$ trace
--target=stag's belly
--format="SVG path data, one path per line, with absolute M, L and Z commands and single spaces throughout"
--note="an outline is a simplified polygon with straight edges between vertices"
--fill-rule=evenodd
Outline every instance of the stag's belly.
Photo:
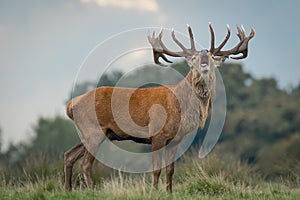
M 147 138 L 135 137 L 127 134 L 121 133 L 123 134 L 118 133 L 120 134 L 114 132 L 113 130 L 109 129 L 107 129 L 106 134 L 105 134 L 108 139 L 113 141 L 116 140 L 118 141 L 129 140 L 136 142 L 136 143 L 151 144 L 151 138 Z

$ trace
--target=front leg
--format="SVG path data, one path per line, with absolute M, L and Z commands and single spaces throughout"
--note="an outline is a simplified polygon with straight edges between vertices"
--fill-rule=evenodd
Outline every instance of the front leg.
M 162 149 L 161 149 L 165 144 L 165 142 L 159 138 L 153 138 L 152 141 L 152 157 L 153 175 L 153 187 L 156 189 L 158 189 L 158 185 L 159 177 L 161 173 L 162 157 Z
M 177 145 L 173 145 L 175 146 L 168 146 L 166 149 L 165 157 L 165 161 L 167 166 L 166 167 L 166 190 L 171 193 L 172 193 L 172 180 L 174 172 L 175 154 L 176 156 Z

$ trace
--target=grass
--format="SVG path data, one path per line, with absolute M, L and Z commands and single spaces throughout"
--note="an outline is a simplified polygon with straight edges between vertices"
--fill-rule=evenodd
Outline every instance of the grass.
M 179 161 L 176 166 L 175 173 L 173 191 L 172 195 L 165 192 L 165 183 L 164 174 L 162 173 L 158 192 L 151 187 L 151 174 L 144 174 L 134 175 L 121 173 L 116 171 L 108 178 L 98 179 L 94 190 L 86 189 L 82 179 L 82 175 L 76 173 L 74 179 L 76 186 L 75 190 L 71 192 L 65 192 L 63 185 L 63 176 L 62 171 L 57 170 L 47 176 L 29 175 L 19 181 L 15 179 L 8 179 L 0 178 L 0 200 L 21 199 L 34 199 L 38 200 L 47 199 L 126 199 L 299 199 L 300 193 L 300 186 L 296 183 L 292 183 L 287 180 L 282 180 L 278 182 L 266 182 L 254 168 L 229 158 L 219 158 L 216 156 L 211 155 L 207 158 L 202 160 L 186 156 Z

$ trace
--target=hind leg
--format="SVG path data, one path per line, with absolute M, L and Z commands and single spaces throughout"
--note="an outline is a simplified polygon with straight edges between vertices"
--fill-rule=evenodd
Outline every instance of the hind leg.
M 95 158 L 90 152 L 86 151 L 85 151 L 83 159 L 81 163 L 81 169 L 82 169 L 85 180 L 88 187 L 88 188 L 93 189 L 93 182 L 91 176 L 91 172 L 93 163 L 95 159 Z
M 85 143 L 86 150 L 85 150 L 83 159 L 81 163 L 81 169 L 82 169 L 85 180 L 88 187 L 88 188 L 93 189 L 93 182 L 91 176 L 91 172 L 93 163 L 95 159 L 95 157 L 99 148 L 99 147 L 101 144 L 105 139 L 105 135 L 103 134 L 99 134 L 94 137 L 89 138 L 88 142 Z
M 71 191 L 72 189 L 72 185 L 71 181 L 72 177 L 72 171 L 74 163 L 80 158 L 82 157 L 85 151 L 85 148 L 82 142 L 81 142 L 75 146 L 66 152 L 65 151 L 64 158 L 64 163 L 65 181 L 65 188 L 67 191 Z

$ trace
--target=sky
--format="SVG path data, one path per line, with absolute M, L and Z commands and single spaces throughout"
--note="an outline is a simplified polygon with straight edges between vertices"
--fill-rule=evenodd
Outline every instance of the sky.
M 32 127 L 36 124 L 39 117 L 53 117 L 57 115 L 65 115 L 65 102 L 68 98 L 79 69 L 84 60 L 95 47 L 112 36 L 133 29 L 147 27 L 157 27 L 174 28 L 177 32 L 186 34 L 186 24 L 190 24 L 197 42 L 205 48 L 209 48 L 210 37 L 207 24 L 211 22 L 214 26 L 217 42 L 221 41 L 226 33 L 226 23 L 232 27 L 232 32 L 236 33 L 235 24 L 243 24 L 248 33 L 252 25 L 255 29 L 257 34 L 250 43 L 248 58 L 242 61 L 246 71 L 258 78 L 265 77 L 276 77 L 281 88 L 286 88 L 300 84 L 300 69 L 297 56 L 300 51 L 300 26 L 297 20 L 300 6 L 300 2 L 295 0 L 280 1 L 240 0 L 214 1 L 192 0 L 187 1 L 175 0 L 67 0 L 38 1 L 32 0 L 23 1 L 11 0 L 1 0 L 0 5 L 0 92 L 1 96 L 0 105 L 0 125 L 2 132 L 2 139 L 6 145 L 10 142 L 16 143 L 27 140 L 33 132 Z M 141 30 L 138 38 L 125 39 L 119 43 L 113 42 L 109 47 L 110 51 L 122 52 L 124 46 L 136 47 L 141 44 L 140 37 L 144 41 L 143 46 L 149 46 L 146 39 L 147 31 Z M 152 61 L 150 54 L 137 54 L 136 59 Z M 234 45 L 238 40 L 233 33 L 227 47 Z M 97 64 L 98 70 L 105 71 L 105 64 L 101 65 L 101 59 L 97 58 Z M 93 80 L 91 73 L 83 77 L 87 78 Z M 105 50 L 102 54 L 102 58 L 106 56 Z M 130 64 L 124 61 L 122 65 Z

